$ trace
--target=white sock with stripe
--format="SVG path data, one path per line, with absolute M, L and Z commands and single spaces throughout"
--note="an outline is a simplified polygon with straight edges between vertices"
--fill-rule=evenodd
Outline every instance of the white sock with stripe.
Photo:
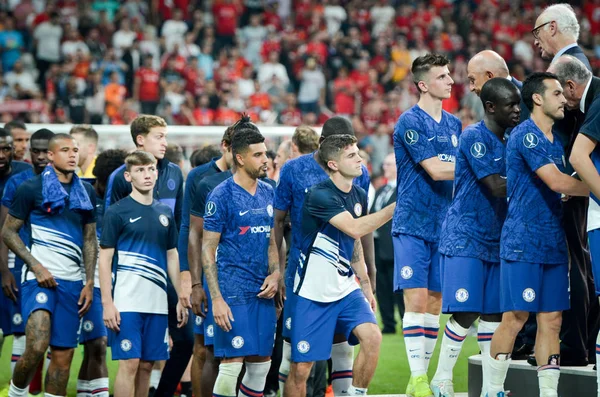
M 264 393 L 264 388 L 266 383 L 266 379 L 271 365 L 271 360 L 264 362 L 246 362 L 245 364 L 246 370 L 239 388 L 238 397 L 262 397 Z
M 422 313 L 410 312 L 406 312 L 403 319 L 403 332 L 408 361 L 411 372 L 411 376 L 414 377 L 425 375 L 427 371 L 425 360 L 425 344 L 424 329 L 425 315 Z
M 548 364 L 549 365 L 540 366 L 537 371 L 540 391 L 540 397 L 558 397 L 558 386 L 560 374 L 560 366 Z
M 278 379 L 279 385 L 280 397 L 284 397 L 284 393 L 285 383 L 289 374 L 290 370 L 291 362 L 291 347 L 290 342 L 284 340 L 282 348 L 282 356 L 281 363 L 279 369 Z
M 493 335 L 500 324 L 499 322 L 488 322 L 480 319 L 478 325 L 478 344 L 481 352 L 481 356 L 484 358 L 490 356 L 491 347 L 491 343 Z M 487 391 L 485 387 L 488 383 L 489 371 L 489 361 L 482 358 L 482 384 L 483 386 L 482 395 L 485 396 Z
M 424 318 L 425 355 L 424 355 L 426 370 L 428 369 L 430 361 L 436 347 L 439 329 L 440 320 L 440 316 L 428 313 L 425 313 Z
M 109 378 L 98 378 L 89 381 L 89 386 L 90 392 L 92 397 L 109 397 Z
M 76 393 L 76 397 L 90 397 L 91 395 L 90 382 L 91 381 L 78 379 L 77 382 Z
M 335 396 L 338 396 L 346 393 L 352 385 L 354 354 L 354 347 L 350 346 L 348 342 L 342 342 L 340 343 L 333 344 L 331 356 L 332 364 L 332 371 L 331 375 L 333 392 Z
M 19 336 L 14 336 L 13 341 L 11 361 L 11 374 L 14 373 L 14 369 L 18 360 L 20 359 L 25 350 L 26 342 L 26 338 L 24 334 Z
M 239 362 L 232 362 L 230 363 L 221 363 L 219 366 L 219 371 L 213 390 L 213 397 L 236 397 L 236 388 L 239 375 L 242 369 L 243 363 Z
M 470 329 L 461 327 L 454 319 L 452 316 L 448 321 L 445 328 L 444 334 L 442 338 L 442 342 L 437 370 L 433 379 L 438 381 L 445 380 L 453 380 L 453 370 L 455 366 L 465 339 Z

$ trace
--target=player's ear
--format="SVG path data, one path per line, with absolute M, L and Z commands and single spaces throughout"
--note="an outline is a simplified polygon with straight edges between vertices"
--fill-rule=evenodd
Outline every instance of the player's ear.
M 330 171 L 338 171 L 338 167 L 336 162 L 334 160 L 330 160 L 327 162 L 327 166 Z
M 419 81 L 417 85 L 421 92 L 426 92 L 428 91 L 427 82 L 426 84 L 423 80 Z
M 486 113 L 491 113 L 491 114 L 495 113 L 495 104 L 490 101 L 486 101 L 485 104 L 485 109 Z
M 539 106 L 543 105 L 542 104 L 543 98 L 542 100 L 542 95 L 538 93 L 534 93 L 532 96 L 533 103 Z
M 144 145 L 145 137 L 144 135 L 140 134 L 136 136 L 136 144 L 139 148 L 140 147 Z
M 132 182 L 131 175 L 128 170 L 124 172 L 124 177 L 126 181 L 130 183 Z

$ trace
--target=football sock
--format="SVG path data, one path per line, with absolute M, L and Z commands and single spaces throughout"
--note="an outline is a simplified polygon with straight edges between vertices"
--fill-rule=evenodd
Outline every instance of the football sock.
M 221 363 L 219 366 L 219 371 L 213 390 L 213 397 L 236 397 L 236 388 L 239 375 L 242 369 L 243 363 L 239 362 L 232 362 L 230 363 Z
M 331 356 L 332 366 L 331 375 L 333 392 L 335 396 L 341 395 L 347 391 L 352 384 L 354 354 L 354 350 L 353 346 L 350 346 L 348 342 L 342 342 L 340 343 L 333 344 Z
M 452 316 L 447 323 L 445 329 L 444 334 L 442 338 L 442 342 L 437 370 L 433 379 L 434 380 L 453 380 L 453 370 L 455 366 L 465 339 L 470 329 L 461 327 L 454 319 Z
M 408 361 L 411 372 L 411 376 L 414 377 L 425 375 L 427 371 L 425 359 L 425 342 L 424 329 L 425 315 L 422 313 L 410 312 L 406 312 L 403 319 L 403 332 Z
M 255 362 L 245 362 L 246 370 L 239 389 L 238 397 L 259 397 L 263 396 L 267 376 L 272 362 L 270 361 L 257 363 Z

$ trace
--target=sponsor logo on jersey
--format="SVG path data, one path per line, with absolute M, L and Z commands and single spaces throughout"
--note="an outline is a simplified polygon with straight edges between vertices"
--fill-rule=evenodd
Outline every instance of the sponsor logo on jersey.
M 439 153 L 438 156 L 438 158 L 440 161 L 447 162 L 455 163 L 456 159 L 454 155 L 450 154 L 443 153 Z
M 241 226 L 239 227 L 240 231 L 239 235 L 244 235 L 250 231 L 251 234 L 260 233 L 270 233 L 271 229 L 271 225 L 263 225 L 259 226 Z

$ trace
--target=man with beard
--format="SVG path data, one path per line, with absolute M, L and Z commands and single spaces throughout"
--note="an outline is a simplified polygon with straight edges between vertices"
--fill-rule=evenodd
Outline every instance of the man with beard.
M 11 310 L 10 315 L 12 326 L 11 332 L 13 336 L 12 356 L 11 361 L 11 373 L 25 350 L 25 327 L 21 311 L 21 295 L 20 291 L 21 279 L 21 273 L 24 262 L 13 253 L 9 251 L 3 241 L 0 245 L 0 266 L 9 265 L 2 272 L 2 284 L 4 295 L 10 299 L 10 304 L 5 308 Z M 53 132 L 47 129 L 40 129 L 32 135 L 30 154 L 33 168 L 29 167 L 11 177 L 5 185 L 0 214 L 0 224 L 3 224 L 11 206 L 17 189 L 23 182 L 41 173 L 48 163 L 48 150 L 49 140 L 54 136 Z M 27 246 L 29 246 L 29 237 L 27 229 L 23 228 L 20 231 L 20 236 Z M 23 164 L 19 162 L 13 162 L 12 165 Z M 6 269 L 11 269 L 7 273 Z
M 30 133 L 27 131 L 26 126 L 23 122 L 17 120 L 13 120 L 5 124 L 4 128 L 8 130 L 11 134 L 13 138 L 14 154 L 14 160 L 22 161 L 26 161 L 25 156 L 29 141 L 30 141 Z

